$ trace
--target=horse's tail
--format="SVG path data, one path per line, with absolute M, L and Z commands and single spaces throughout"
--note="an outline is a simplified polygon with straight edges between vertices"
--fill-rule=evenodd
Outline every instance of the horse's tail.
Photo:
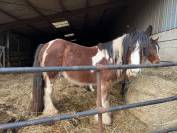
M 40 73 L 34 73 L 33 78 L 33 84 L 32 99 L 31 111 L 38 115 L 38 113 L 39 115 L 41 111 L 42 112 L 44 108 L 44 103 L 43 99 L 44 95 L 44 85 L 45 85 L 43 77 L 42 72 L 38 72 Z M 33 66 L 35 67 L 39 67 L 40 65 L 41 59 L 40 54 L 41 50 L 44 45 L 42 43 L 37 49 L 35 54 Z

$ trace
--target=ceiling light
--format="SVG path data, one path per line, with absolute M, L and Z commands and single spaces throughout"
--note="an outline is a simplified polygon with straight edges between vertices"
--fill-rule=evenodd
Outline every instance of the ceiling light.
M 63 36 L 68 37 L 73 37 L 74 35 L 74 33 L 68 33 L 70 34 L 66 34 Z
M 76 40 L 78 39 L 74 39 L 70 41 L 75 42 L 78 41 Z
M 60 28 L 69 26 L 69 22 L 67 20 L 63 20 L 65 21 L 53 22 L 52 25 L 56 28 Z

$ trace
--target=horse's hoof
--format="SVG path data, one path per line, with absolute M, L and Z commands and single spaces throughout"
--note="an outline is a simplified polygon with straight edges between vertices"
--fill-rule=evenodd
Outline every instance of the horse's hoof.
M 42 116 L 41 117 L 53 116 L 58 114 L 58 110 L 54 109 L 49 109 L 51 110 L 44 110 Z M 48 122 L 41 125 L 47 126 L 50 126 L 56 123 L 52 121 L 53 122 Z
M 110 114 L 103 114 L 102 116 L 102 120 L 103 124 L 108 125 L 108 126 L 112 125 L 112 119 Z M 98 123 L 98 115 L 95 115 L 95 119 Z
M 43 116 L 50 116 L 57 115 L 58 114 L 58 110 L 54 109 L 47 109 L 49 110 L 44 110 L 43 112 Z

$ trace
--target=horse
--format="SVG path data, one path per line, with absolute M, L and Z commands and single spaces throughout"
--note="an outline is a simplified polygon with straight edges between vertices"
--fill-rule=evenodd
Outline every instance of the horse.
M 95 66 L 98 64 L 104 65 L 117 64 L 142 64 L 145 60 L 149 60 L 152 64 L 160 62 L 160 58 L 158 54 L 159 50 L 159 46 L 157 40 L 151 39 L 152 30 L 152 26 L 150 26 L 144 31 L 136 31 L 132 33 L 125 34 L 109 42 L 103 43 L 99 43 L 97 46 L 87 47 L 61 39 L 57 39 L 47 42 L 49 43 L 39 45 L 36 51 L 35 56 L 33 67 L 65 66 L 84 66 L 86 65 Z M 35 73 L 33 79 L 33 83 L 32 102 L 31 111 L 36 113 L 38 116 L 41 112 L 45 115 L 53 115 L 58 113 L 58 111 L 53 104 L 51 96 L 53 88 L 52 87 L 53 82 L 59 75 L 63 75 L 66 79 L 75 84 L 80 85 L 96 85 L 96 71 L 92 70 L 88 71 L 76 71 L 54 72 L 47 72 Z M 113 82 L 121 80 L 126 74 L 128 77 L 136 75 L 141 69 L 129 69 L 127 70 L 103 70 L 100 72 L 101 76 L 101 91 L 102 107 L 106 108 L 110 107 L 109 101 L 109 97 Z M 111 113 L 103 113 L 103 123 L 107 125 L 111 125 L 112 121 Z
M 159 53 L 160 47 L 158 43 L 158 41 L 159 37 L 157 37 L 154 41 L 151 37 L 150 39 L 151 45 L 148 46 L 149 50 L 148 51 L 147 46 L 144 50 L 144 53 L 147 55 L 144 57 L 148 56 L 148 60 L 152 63 L 158 63 L 160 62 Z M 125 92 L 124 88 L 125 88 L 125 80 L 126 80 L 128 80 L 130 76 L 131 77 L 134 76 L 132 77 L 136 76 L 137 73 L 133 73 L 136 75 L 133 75 L 130 70 L 126 70 L 128 74 L 123 76 L 129 76 L 127 77 L 123 77 L 125 78 L 121 80 L 124 80 L 124 81 L 119 82 L 123 85 L 121 89 L 121 95 L 124 96 Z M 95 89 L 92 85 L 88 85 L 90 86 L 87 86 L 87 90 L 90 91 L 94 92 L 95 90 Z M 130 60 L 128 61 L 130 62 L 128 62 L 124 60 L 124 64 L 131 64 Z M 141 62 L 142 65 L 146 60 L 147 59 L 142 59 Z M 146 53 L 148 52 L 150 51 L 150 53 Z M 151 28 L 153 27 L 148 27 Z

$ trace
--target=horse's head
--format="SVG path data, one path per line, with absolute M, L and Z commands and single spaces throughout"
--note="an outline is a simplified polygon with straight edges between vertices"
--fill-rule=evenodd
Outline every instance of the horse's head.
M 144 60 L 148 60 L 152 63 L 159 63 L 160 61 L 159 55 L 158 54 L 159 50 L 158 39 L 153 40 L 150 36 L 152 35 L 152 26 L 149 26 L 146 31 L 138 32 L 137 31 L 126 35 L 123 42 L 124 51 L 123 58 L 123 64 L 130 64 L 139 65 L 144 63 L 146 61 Z M 132 76 L 136 76 L 140 69 L 127 69 L 126 72 L 128 77 Z
M 150 38 L 151 34 L 152 36 L 152 26 L 149 26 L 145 32 L 146 34 L 150 39 L 150 41 L 148 45 L 144 48 L 144 54 L 145 58 L 143 59 L 146 59 L 152 63 L 152 64 L 156 64 L 160 63 L 159 51 L 160 49 L 158 42 L 159 37 L 158 37 L 155 39 Z M 143 60 L 142 62 L 144 62 Z
M 150 44 L 147 51 L 148 51 L 148 52 L 146 56 L 147 56 L 147 60 L 151 62 L 152 64 L 156 64 L 160 63 L 159 51 L 160 49 L 158 42 L 158 38 L 156 39 L 152 39 L 151 37 L 150 42 Z

